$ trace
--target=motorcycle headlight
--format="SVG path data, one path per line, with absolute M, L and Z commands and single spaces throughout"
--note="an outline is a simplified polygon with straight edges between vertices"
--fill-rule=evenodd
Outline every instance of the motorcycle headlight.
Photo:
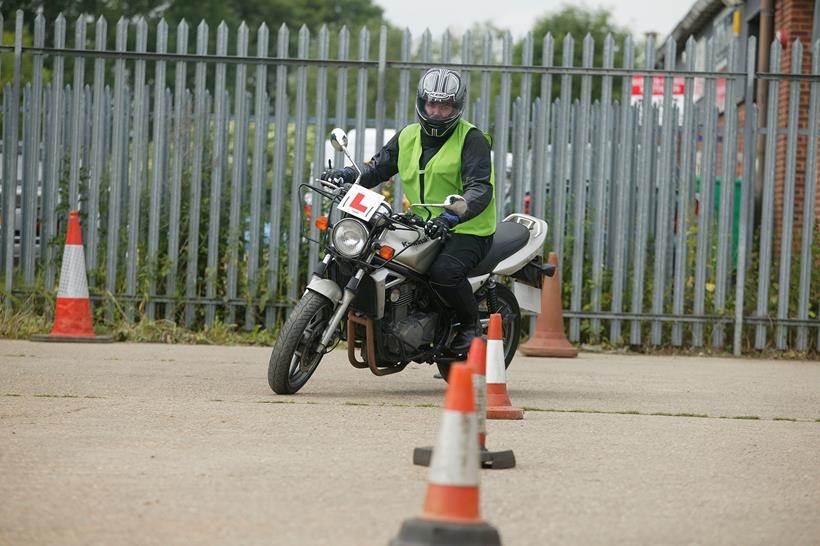
M 354 258 L 359 256 L 364 249 L 368 238 L 368 228 L 361 222 L 351 218 L 346 218 L 336 223 L 332 231 L 331 238 L 333 246 L 339 253 L 348 258 Z

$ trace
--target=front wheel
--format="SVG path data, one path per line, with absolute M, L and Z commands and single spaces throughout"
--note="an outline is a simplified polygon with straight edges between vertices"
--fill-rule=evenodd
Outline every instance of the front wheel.
M 278 394 L 294 394 L 309 380 L 325 353 L 315 351 L 317 346 L 333 312 L 333 304 L 329 299 L 315 292 L 308 291 L 293 310 L 281 330 L 273 349 L 270 359 L 268 371 L 268 379 L 271 389 Z
M 478 301 L 479 313 L 484 335 L 486 336 L 491 313 L 500 313 L 502 318 L 502 330 L 504 353 L 505 369 L 509 367 L 515 355 L 519 342 L 522 328 L 520 307 L 512 291 L 504 285 L 496 284 L 495 288 L 497 299 L 497 306 L 496 310 L 490 310 L 487 300 L 487 291 L 484 291 L 482 298 Z M 440 374 L 446 379 L 449 373 L 450 363 L 437 363 Z

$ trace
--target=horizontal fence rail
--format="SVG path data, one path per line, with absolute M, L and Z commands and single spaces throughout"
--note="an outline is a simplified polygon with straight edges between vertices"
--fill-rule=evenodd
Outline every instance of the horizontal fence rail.
M 389 29 L 278 29 L 178 24 L 173 30 L 165 21 L 88 19 L 24 21 L 19 12 L 0 18 L 0 31 L 13 26 L 14 43 L 0 43 L 2 111 L 0 260 L 5 298 L 56 289 L 68 209 L 80 209 L 90 292 L 103 320 L 167 319 L 193 328 L 231 322 L 246 329 L 275 327 L 296 302 L 321 255 L 314 221 L 323 203 L 299 188 L 331 163 L 341 165 L 344 158 L 327 145 L 327 133 L 336 125 L 349 131 L 355 160 L 365 160 L 414 118 L 415 84 L 423 69 L 434 64 L 461 70 L 469 86 L 464 117 L 492 135 L 498 213 L 525 212 L 547 219 L 551 236 L 545 249 L 559 254 L 569 338 L 575 342 L 705 348 L 742 352 L 770 349 L 817 353 L 820 346 L 820 238 L 817 199 L 820 110 L 820 44 L 771 44 L 769 72 L 755 72 L 756 39 L 697 43 L 691 38 L 680 52 L 673 41 L 661 45 L 610 36 L 598 44 L 591 36 L 513 40 L 510 35 L 419 37 Z M 402 209 L 402 182 L 396 177 L 381 186 L 396 210 Z M 768 100 L 757 103 L 759 81 L 767 82 Z M 655 62 L 656 47 L 664 66 Z

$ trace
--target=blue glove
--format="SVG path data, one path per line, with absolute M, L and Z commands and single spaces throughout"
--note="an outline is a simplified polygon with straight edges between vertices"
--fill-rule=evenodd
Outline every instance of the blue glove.
M 441 215 L 431 219 L 425 224 L 425 234 L 431 239 L 439 237 L 443 238 L 448 234 L 451 228 L 458 224 L 460 220 L 459 217 L 449 212 L 444 212 Z
M 353 184 L 358 176 L 356 171 L 351 167 L 346 167 L 342 169 L 327 169 L 320 175 L 320 179 L 334 183 L 338 185 L 345 184 Z

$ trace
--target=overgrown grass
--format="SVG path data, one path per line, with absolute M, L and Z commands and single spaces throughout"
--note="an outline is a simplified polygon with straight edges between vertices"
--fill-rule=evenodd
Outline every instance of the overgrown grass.
M 31 295 L 24 301 L 16 302 L 12 299 L 8 302 L 12 305 L 0 305 L 0 337 L 14 339 L 27 339 L 35 334 L 48 332 L 51 325 L 51 317 L 39 312 L 33 304 L 36 295 Z
M 612 319 L 578 319 L 579 341 L 607 348 L 625 347 L 642 352 L 658 349 L 672 353 L 730 355 L 733 348 L 733 324 L 704 323 L 699 326 L 685 322 L 681 327 L 684 347 L 672 347 L 672 322 L 661 322 L 661 342 L 655 346 L 651 340 L 652 320 L 640 320 L 640 345 L 630 343 L 631 320 L 621 319 L 620 338 L 610 339 Z M 703 308 L 706 315 L 734 316 L 735 311 L 737 260 L 729 260 L 725 281 L 725 298 L 720 306 L 716 301 L 716 276 L 718 251 L 717 214 L 716 210 L 707 245 L 707 261 Z M 746 322 L 741 329 L 741 350 L 744 355 L 792 359 L 815 359 L 820 355 L 814 326 L 808 327 L 807 349 L 804 353 L 794 350 L 799 329 L 793 326 L 786 328 L 788 350 L 780 351 L 775 348 L 775 335 L 779 328 L 770 324 L 765 327 L 767 344 L 763 350 L 757 349 L 755 336 L 758 326 Z M 574 218 L 568 221 L 561 271 L 562 307 L 570 310 L 573 290 L 581 290 L 582 311 L 593 311 L 591 302 L 595 276 L 587 242 L 582 263 L 581 287 L 573 287 Z M 757 316 L 758 285 L 760 281 L 760 229 L 753 234 L 744 285 L 743 317 Z M 684 315 L 696 314 L 694 307 L 698 225 L 693 216 L 687 221 L 686 238 L 687 245 L 684 290 Z M 656 281 L 654 277 L 654 240 L 649 236 L 644 252 L 646 263 L 642 279 L 641 312 L 652 311 Z M 789 282 L 788 317 L 796 319 L 800 297 L 800 249 L 795 238 L 793 243 Z M 778 315 L 779 263 L 775 260 L 770 265 L 768 277 L 761 282 L 768 287 L 765 315 L 773 318 Z M 636 287 L 634 255 L 625 264 L 625 280 L 621 288 L 623 304 L 620 311 L 629 312 L 632 308 L 633 291 Z M 605 267 L 600 273 L 600 310 L 611 310 L 613 271 Z M 814 304 L 820 297 L 820 268 L 811 268 L 808 319 L 817 320 L 818 309 Z M 673 314 L 674 283 L 669 267 L 662 284 L 663 313 Z M 816 226 L 811 256 L 820 256 L 820 226 Z M 702 347 L 691 346 L 696 326 L 701 328 Z M 723 343 L 713 347 L 713 333 L 720 328 L 723 332 Z M 585 219 L 586 241 L 592 241 L 593 234 L 589 220 Z
M 258 325 L 249 331 L 238 329 L 236 324 L 230 324 L 217 320 L 212 327 L 204 327 L 199 330 L 188 329 L 172 321 L 163 319 L 152 321 L 143 316 L 137 317 L 133 323 L 128 321 L 125 314 L 120 312 L 111 325 L 99 322 L 95 323 L 95 333 L 102 335 L 111 335 L 115 341 L 179 344 L 272 346 L 275 341 L 275 332 Z M 43 294 L 36 293 L 28 295 L 24 300 L 12 298 L 9 306 L 0 306 L 0 338 L 13 339 L 28 339 L 35 334 L 49 333 L 52 322 L 52 313 L 45 310 Z
M 130 324 L 124 321 L 117 322 L 108 332 L 118 341 L 163 343 L 176 344 L 229 345 L 243 345 L 272 346 L 275 340 L 273 333 L 259 326 L 250 331 L 238 330 L 235 324 L 227 324 L 217 320 L 212 327 L 206 327 L 198 331 L 187 329 L 171 321 L 165 320 L 151 321 L 144 319 L 134 324 Z
M 211 328 L 190 329 L 166 319 L 149 320 L 143 315 L 138 315 L 133 323 L 129 322 L 124 312 L 119 308 L 114 324 L 108 325 L 102 321 L 95 321 L 95 333 L 102 335 L 111 335 L 115 341 L 122 342 L 209 345 L 242 345 L 271 347 L 275 342 L 278 329 L 269 330 L 259 325 L 248 331 L 240 328 L 235 324 L 229 324 L 217 319 Z M 36 334 L 47 334 L 51 329 L 53 311 L 44 309 L 42 294 L 30 294 L 25 299 L 13 298 L 12 308 L 0 305 L 0 339 L 29 339 Z M 600 345 L 600 352 L 612 352 L 620 354 L 638 354 L 651 355 L 732 357 L 731 351 L 711 347 L 627 346 L 619 348 L 605 342 Z M 813 357 L 811 353 L 801 353 L 793 350 L 781 351 L 771 349 L 743 354 L 745 358 L 792 360 L 803 360 Z

